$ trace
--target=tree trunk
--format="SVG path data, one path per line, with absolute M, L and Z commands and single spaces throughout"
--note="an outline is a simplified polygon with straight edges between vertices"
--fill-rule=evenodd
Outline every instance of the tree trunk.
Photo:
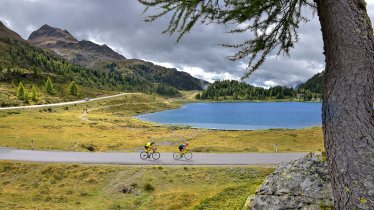
M 374 42 L 372 25 L 366 11 L 364 0 L 315 0 L 322 30 L 324 45 L 324 53 L 326 57 L 326 68 L 323 95 L 322 115 L 325 147 L 329 169 L 331 174 L 335 209 L 374 209 L 374 112 L 373 108 L 374 96 Z

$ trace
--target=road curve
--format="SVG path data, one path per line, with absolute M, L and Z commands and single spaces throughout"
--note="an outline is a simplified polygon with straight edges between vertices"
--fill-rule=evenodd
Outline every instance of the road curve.
M 51 107 L 68 105 L 75 104 L 84 103 L 92 101 L 100 100 L 117 97 L 129 94 L 132 94 L 130 93 L 123 93 L 114 95 L 109 96 L 105 96 L 96 98 L 89 99 L 89 101 L 83 100 L 73 101 L 65 102 L 50 104 L 35 105 L 27 106 L 8 107 L 0 107 L 0 111 L 3 110 L 23 109 L 35 108 L 46 107 Z
M 158 160 L 141 160 L 139 154 L 139 153 L 105 152 L 77 152 L 49 151 L 27 150 L 4 148 L 0 148 L 0 160 L 11 160 L 20 161 L 41 162 L 66 163 L 80 163 L 103 164 L 143 165 L 274 165 L 283 162 L 288 162 L 292 160 L 298 159 L 306 155 L 308 153 L 193 153 L 193 158 L 190 160 L 174 160 L 172 157 L 172 153 L 161 153 L 161 158 Z

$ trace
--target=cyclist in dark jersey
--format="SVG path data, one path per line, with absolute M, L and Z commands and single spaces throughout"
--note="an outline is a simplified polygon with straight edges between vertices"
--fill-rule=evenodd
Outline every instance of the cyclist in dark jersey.
M 186 142 L 184 143 L 180 145 L 179 144 L 179 148 L 180 152 L 182 152 L 186 150 L 188 145 L 188 142 Z

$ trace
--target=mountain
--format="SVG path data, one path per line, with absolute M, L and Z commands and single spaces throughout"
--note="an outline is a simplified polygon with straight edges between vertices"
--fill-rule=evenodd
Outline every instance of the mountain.
M 0 106 L 15 106 L 25 104 L 51 103 L 78 99 L 84 97 L 94 97 L 98 95 L 109 94 L 120 91 L 154 93 L 170 97 L 180 96 L 179 90 L 199 90 L 208 83 L 193 77 L 187 73 L 155 65 L 152 63 L 134 59 L 127 59 L 105 45 L 99 45 L 86 41 L 78 41 L 68 31 L 55 28 L 45 25 L 30 36 L 30 41 L 25 40 L 15 32 L 7 28 L 4 24 L 0 22 Z M 17 90 L 21 81 L 29 92 L 32 86 L 36 86 L 38 93 L 38 99 L 32 101 L 24 100 L 24 96 L 18 97 Z M 69 84 L 73 81 L 79 85 L 79 95 L 72 95 L 68 92 Z M 45 90 L 45 83 L 49 77 L 54 83 L 54 90 L 51 94 Z M 74 63 L 71 56 L 75 58 L 82 54 L 83 59 L 76 59 Z M 93 65 L 90 69 L 89 65 L 84 65 L 88 61 L 92 61 Z
M 79 41 L 74 37 L 67 31 L 52 27 L 48 25 L 43 25 L 42 27 L 35 31 L 31 33 L 28 39 L 30 43 L 41 48 L 46 48 L 51 50 L 55 52 L 66 59 L 76 64 L 82 65 L 86 67 L 92 67 L 96 63 L 100 61 L 107 60 L 123 60 L 127 58 L 117 53 L 110 48 L 106 45 L 99 45 L 92 42 L 83 40 Z
M 313 93 L 317 93 L 322 94 L 322 90 L 324 74 L 324 71 L 320 72 L 322 73 L 318 73 L 308 80 L 303 84 L 298 87 L 301 89 L 308 90 Z
M 209 83 L 207 82 L 193 77 L 189 74 L 185 72 L 180 72 L 175 69 L 162 67 L 139 59 L 128 59 L 116 52 L 106 45 L 99 45 L 92 42 L 83 40 L 79 41 L 68 32 L 68 31 L 46 25 L 33 32 L 32 32 L 28 40 L 33 45 L 41 48 L 51 50 L 71 62 L 77 64 L 107 73 L 116 72 L 124 76 L 126 81 L 134 85 L 141 83 L 155 83 L 162 84 L 173 87 L 179 90 L 201 90 Z
M 0 21 L 0 37 L 12 39 L 17 40 L 23 40 L 22 37 L 15 32 L 9 29 Z

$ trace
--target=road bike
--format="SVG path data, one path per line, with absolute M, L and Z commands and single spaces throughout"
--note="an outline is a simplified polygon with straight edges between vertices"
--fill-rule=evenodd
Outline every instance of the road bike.
M 186 160 L 190 160 L 192 157 L 192 152 L 190 152 L 186 150 L 185 150 L 181 152 L 176 152 L 173 154 L 173 158 L 176 160 L 179 160 L 183 158 L 183 156 Z
M 157 149 L 158 148 L 153 148 L 148 154 L 146 151 L 142 151 L 140 154 L 140 158 L 144 160 L 145 160 L 152 157 L 154 160 L 158 160 L 160 157 L 160 153 L 156 151 Z

